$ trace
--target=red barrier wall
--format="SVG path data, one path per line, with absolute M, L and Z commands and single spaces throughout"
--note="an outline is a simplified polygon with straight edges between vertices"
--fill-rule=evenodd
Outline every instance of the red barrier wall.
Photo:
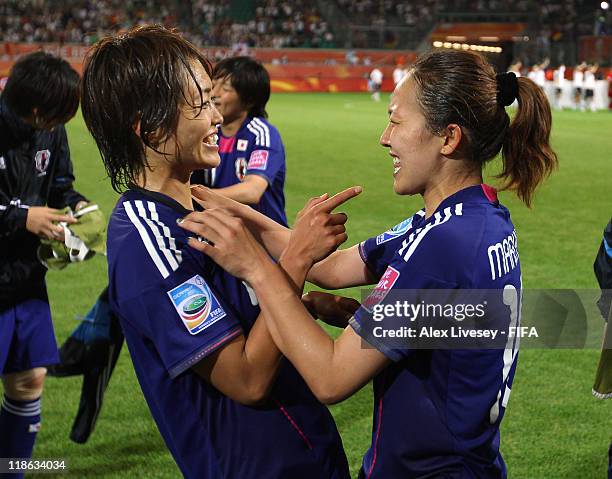
M 271 76 L 272 92 L 354 92 L 367 91 L 367 79 L 375 64 L 383 73 L 384 77 L 382 91 L 393 91 L 392 73 L 395 63 L 409 64 L 416 58 L 415 52 L 401 51 L 355 50 L 355 54 L 361 62 L 367 57 L 372 66 L 356 65 L 347 65 L 346 60 L 347 50 L 293 49 L 262 49 L 250 49 L 251 54 L 265 65 Z M 0 76 L 7 76 L 13 61 L 25 54 L 43 49 L 67 59 L 77 71 L 82 72 L 82 61 L 89 47 L 80 45 L 31 44 L 0 43 Z M 207 53 L 211 56 L 218 50 L 224 48 L 208 48 Z
M 267 69 L 271 76 L 272 92 L 348 92 L 367 91 L 367 80 L 372 67 L 362 66 L 337 66 L 321 65 L 317 66 L 283 65 L 274 65 L 266 64 Z M 382 91 L 393 91 L 392 67 L 379 67 L 384 76 Z

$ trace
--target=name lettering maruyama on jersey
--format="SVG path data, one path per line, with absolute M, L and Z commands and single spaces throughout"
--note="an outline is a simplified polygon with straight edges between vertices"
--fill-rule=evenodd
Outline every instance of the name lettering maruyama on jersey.
M 519 263 L 518 245 L 517 242 L 516 231 L 514 230 L 511 235 L 501 241 L 490 246 L 487 251 L 491 272 L 491 276 L 492 280 L 502 277 L 512 271 Z

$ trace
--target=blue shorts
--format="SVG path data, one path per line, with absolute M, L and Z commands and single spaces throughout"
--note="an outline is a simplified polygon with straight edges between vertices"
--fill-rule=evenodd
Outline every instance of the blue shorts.
M 59 355 L 51 318 L 51 313 L 48 301 L 37 299 L 28 299 L 10 308 L 0 312 L 0 374 L 13 373 L 58 363 Z

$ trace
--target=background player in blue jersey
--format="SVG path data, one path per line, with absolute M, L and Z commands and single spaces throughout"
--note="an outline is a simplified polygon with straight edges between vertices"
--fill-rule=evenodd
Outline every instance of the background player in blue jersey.
M 213 100 L 223 118 L 219 143 L 220 165 L 215 168 L 195 172 L 192 176 L 192 183 L 199 183 L 216 188 L 219 193 L 242 203 L 252 205 L 255 209 L 279 223 L 286 226 L 284 187 L 286 173 L 285 152 L 281 137 L 277 129 L 267 121 L 266 105 L 270 97 L 270 80 L 268 72 L 260 63 L 250 57 L 232 57 L 220 61 L 215 65 L 213 73 Z
M 0 413 L 0 457 L 30 458 L 37 432 L 40 428 L 40 402 L 47 366 L 59 361 L 45 282 L 46 269 L 36 256 L 41 239 L 62 240 L 65 232 L 58 222 L 76 223 L 76 219 L 60 213 L 58 209 L 68 206 L 75 210 L 86 204 L 86 199 L 72 188 L 74 179 L 66 132 L 63 125 L 73 117 L 78 107 L 79 76 L 66 61 L 46 53 L 38 52 L 23 57 L 15 63 L 0 99 L 0 372 L 4 388 L 4 398 Z
M 200 241 L 177 224 L 194 209 L 189 182 L 193 170 L 218 166 L 217 125 L 223 120 L 211 99 L 210 65 L 197 49 L 177 34 L 158 26 L 140 27 L 120 36 L 106 38 L 93 46 L 84 66 L 82 98 L 83 117 L 98 146 L 114 189 L 125 190 L 115 208 L 108 227 L 109 301 L 121 324 L 141 388 L 160 432 L 185 478 L 348 478 L 348 466 L 339 435 L 328 409 L 317 400 L 293 366 L 282 358 L 260 316 L 258 302 L 247 284 L 225 272 L 207 257 L 189 246 Z M 355 194 L 349 191 L 328 200 L 318 199 L 319 207 L 308 216 L 323 242 L 299 242 L 304 257 L 320 259 L 346 239 L 343 215 L 330 215 L 332 209 Z M 224 234 L 216 240 L 220 246 L 237 238 L 211 217 Z M 297 284 L 304 280 L 292 272 L 293 265 L 287 265 L 286 274 Z M 235 228 L 241 220 L 230 218 L 225 224 Z
M 379 140 L 393 159 L 394 192 L 404 195 L 422 195 L 425 208 L 394 228 L 345 251 L 337 252 L 315 266 L 296 249 L 302 238 L 315 234 L 303 209 L 291 234 L 239 206 L 217 200 L 205 189 L 196 193 L 206 205 L 216 203 L 241 216 L 260 239 L 277 241 L 276 246 L 268 245 L 281 259 L 310 272 L 308 278 L 318 284 L 334 288 L 378 282 L 377 287 L 351 319 L 350 324 L 335 341 L 313 322 L 279 268 L 268 261 L 266 252 L 244 237 L 237 246 L 200 243 L 195 246 L 233 273 L 246 279 L 256 292 L 274 341 L 300 372 L 317 397 L 328 403 L 340 402 L 374 378 L 375 405 L 371 446 L 364 458 L 360 477 L 395 478 L 401 477 L 506 478 L 506 468 L 499 451 L 499 427 L 511 389 L 518 350 L 517 338 L 504 339 L 501 348 L 471 349 L 414 349 L 379 338 L 367 309 L 400 291 L 404 300 L 416 305 L 424 292 L 441 291 L 494 290 L 495 315 L 507 332 L 520 321 L 521 278 L 516 236 L 508 210 L 499 203 L 494 189 L 482 183 L 482 165 L 502 151 L 504 188 L 514 190 L 529 205 L 536 187 L 555 168 L 557 160 L 548 143 L 551 125 L 550 108 L 542 92 L 532 81 L 509 74 L 497 75 L 483 57 L 467 51 L 439 51 L 423 55 L 396 88 L 389 106 L 389 123 Z M 219 237 L 207 211 L 190 215 L 190 230 L 206 237 Z M 517 98 L 519 107 L 512 123 L 504 109 Z M 449 301 L 448 293 L 440 292 L 434 299 Z M 363 347 L 363 339 L 373 347 Z

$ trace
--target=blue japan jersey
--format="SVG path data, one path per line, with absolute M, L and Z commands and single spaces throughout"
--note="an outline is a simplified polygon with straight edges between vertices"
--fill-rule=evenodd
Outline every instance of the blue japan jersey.
M 500 307 L 498 316 L 506 328 L 520 323 L 521 277 L 516 235 L 508 210 L 497 202 L 495 191 L 486 185 L 477 185 L 460 191 L 443 201 L 433 215 L 426 219 L 423 211 L 390 230 L 361 244 L 360 251 L 363 260 L 379 281 L 374 291 L 364 302 L 351 321 L 351 325 L 359 335 L 393 361 L 374 381 L 375 406 L 371 447 L 364 457 L 362 468 L 368 478 L 424 477 L 467 478 L 506 478 L 506 468 L 499 451 L 499 427 L 511 390 L 518 352 L 518 338 L 503 338 L 502 347 L 483 349 L 419 349 L 401 348 L 377 335 L 375 322 L 366 309 L 373 298 L 384 302 L 385 295 L 404 295 L 406 300 L 417 302 L 418 289 L 433 296 L 438 289 L 442 297 L 449 292 L 489 290 Z
M 348 478 L 348 468 L 340 437 L 328 409 L 318 402 L 291 364 L 283 360 L 269 399 L 264 405 L 253 407 L 241 405 L 221 393 L 194 372 L 191 367 L 241 334 L 247 335 L 260 311 L 255 295 L 243 282 L 225 272 L 206 256 L 188 246 L 188 232 L 177 225 L 175 221 L 189 212 L 167 196 L 135 188 L 123 194 L 113 211 L 108 230 L 109 293 L 111 306 L 120 320 L 140 385 L 159 430 L 183 475 L 188 478 L 342 478 Z
M 220 132 L 219 147 L 219 152 L 221 159 L 220 166 L 211 170 L 202 170 L 193 173 L 191 181 L 215 188 L 228 187 L 242 182 L 246 175 L 259 175 L 267 181 L 268 186 L 257 205 L 253 205 L 253 208 L 281 224 L 287 226 L 285 207 L 284 186 L 286 174 L 285 151 L 279 131 L 265 119 L 260 117 L 247 117 L 234 137 L 225 137 Z

